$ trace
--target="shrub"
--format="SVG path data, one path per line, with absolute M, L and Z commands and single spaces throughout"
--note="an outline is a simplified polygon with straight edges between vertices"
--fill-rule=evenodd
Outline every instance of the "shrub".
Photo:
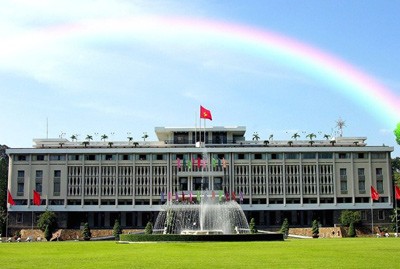
M 90 227 L 89 229 L 89 224 L 87 223 L 85 223 L 83 228 L 82 235 L 84 240 L 90 240 L 91 236 Z
M 285 218 L 283 222 L 281 227 L 280 232 L 287 236 L 289 231 L 289 222 L 287 218 Z
M 146 226 L 145 229 L 145 234 L 152 234 L 153 232 L 153 227 L 152 222 L 149 221 Z
M 253 218 L 251 218 L 249 226 L 250 230 L 250 233 L 254 234 L 258 232 L 257 227 L 256 229 L 255 219 Z
M 49 226 L 46 226 L 44 233 L 44 237 L 45 237 L 47 241 L 50 241 L 52 237 L 52 233 L 50 231 Z
M 348 232 L 349 237 L 355 237 L 356 235 L 355 226 L 354 228 L 354 224 L 352 221 L 349 226 L 349 234 Z
M 319 234 L 319 223 L 315 218 L 312 223 L 312 235 L 314 236 L 318 236 Z
M 122 230 L 118 219 L 116 219 L 114 224 L 113 231 L 113 235 L 115 238 L 115 240 L 119 240 L 119 238 L 120 236 L 118 235 L 122 234 Z
M 43 232 L 45 232 L 47 228 L 49 234 L 51 239 L 52 234 L 57 228 L 57 217 L 55 213 L 51 211 L 46 211 L 40 215 L 37 225 L 39 229 Z M 47 239 L 46 235 L 45 238 Z

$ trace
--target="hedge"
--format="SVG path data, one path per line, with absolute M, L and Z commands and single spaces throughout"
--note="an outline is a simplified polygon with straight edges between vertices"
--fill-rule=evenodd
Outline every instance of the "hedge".
M 194 242 L 207 241 L 215 241 L 226 242 L 249 241 L 284 241 L 283 234 L 279 233 L 275 234 L 234 234 L 212 235 L 188 235 L 166 234 L 120 234 L 120 241 L 142 242 L 151 241 L 155 242 L 168 241 L 175 241 L 179 242 L 190 241 Z

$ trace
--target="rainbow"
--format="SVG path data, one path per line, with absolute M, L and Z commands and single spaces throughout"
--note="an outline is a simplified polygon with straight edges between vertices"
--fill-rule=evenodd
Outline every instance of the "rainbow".
M 349 98 L 359 105 L 364 107 L 379 120 L 394 127 L 400 117 L 400 98 L 396 93 L 363 71 L 333 55 L 291 38 L 266 30 L 244 25 L 212 20 L 197 19 L 181 17 L 139 16 L 119 19 L 83 21 L 76 24 L 59 25 L 22 35 L 6 40 L 0 48 L 0 57 L 5 54 L 18 53 L 22 46 L 29 40 L 30 46 L 40 46 L 47 43 L 77 39 L 82 39 L 86 40 L 100 38 L 142 38 L 147 40 L 160 39 L 166 42 L 184 42 L 188 40 L 192 42 L 201 42 L 205 40 L 211 44 L 263 57 L 294 69 L 318 80 L 329 88 Z

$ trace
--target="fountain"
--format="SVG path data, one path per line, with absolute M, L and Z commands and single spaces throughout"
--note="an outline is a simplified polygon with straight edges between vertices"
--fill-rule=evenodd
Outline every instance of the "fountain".
M 236 202 L 234 193 L 222 195 L 222 190 L 219 191 L 219 196 L 217 199 L 215 191 L 204 190 L 204 171 L 209 169 L 205 164 L 201 170 L 202 174 L 201 190 L 197 191 L 196 202 L 192 197 L 192 192 L 190 192 L 190 198 L 185 200 L 185 195 L 182 191 L 182 198 L 180 202 L 177 192 L 175 195 L 175 201 L 171 200 L 171 193 L 169 193 L 167 202 L 162 206 L 162 210 L 159 214 L 154 225 L 153 233 L 157 234 L 193 234 L 197 235 L 206 234 L 235 234 L 250 233 L 248 222 L 240 205 Z M 202 154 L 204 162 L 206 164 L 207 153 L 204 146 Z M 211 197 L 207 195 L 211 192 Z
M 238 203 L 234 200 L 220 201 L 216 201 L 216 199 L 207 198 L 207 193 L 203 193 L 198 203 L 172 202 L 168 202 L 163 206 L 163 210 L 159 214 L 155 223 L 153 233 L 172 234 L 193 234 L 197 235 L 204 234 L 230 234 L 249 233 L 249 225 L 242 209 Z

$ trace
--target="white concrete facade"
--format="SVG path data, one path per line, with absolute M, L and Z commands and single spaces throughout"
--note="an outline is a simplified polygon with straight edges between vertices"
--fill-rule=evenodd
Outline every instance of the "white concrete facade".
M 255 216 L 260 224 L 268 226 L 278 225 L 284 215 L 300 226 L 308 225 L 311 219 L 318 215 L 327 224 L 336 223 L 339 212 L 344 209 L 363 210 L 365 217 L 364 221 L 368 222 L 371 208 L 376 209 L 376 222 L 386 222 L 393 203 L 390 157 L 393 148 L 385 146 L 368 146 L 365 142 L 366 138 L 338 138 L 334 140 L 270 141 L 244 141 L 245 127 L 211 127 L 206 129 L 206 147 L 195 147 L 195 141 L 204 140 L 204 133 L 194 128 L 174 128 L 156 127 L 156 134 L 160 141 L 150 142 L 90 142 L 86 145 L 64 139 L 36 139 L 33 148 L 15 148 L 6 150 L 10 158 L 8 187 L 17 205 L 8 208 L 13 216 L 10 226 L 21 227 L 29 223 L 29 215 L 33 211 L 39 213 L 47 209 L 59 213 L 63 220 L 60 226 L 71 226 L 86 220 L 73 220 L 73 218 L 86 218 L 96 227 L 112 226 L 112 218 L 120 217 L 125 227 L 144 226 L 146 219 L 154 219 L 169 194 L 174 198 L 177 193 L 178 198 L 194 196 L 202 185 L 211 198 L 213 190 L 215 195 L 235 193 L 247 215 Z M 42 202 L 40 206 L 32 205 L 33 189 L 41 193 Z M 370 185 L 380 193 L 379 201 L 372 202 L 370 196 Z M 200 184 L 202 178 L 206 185 Z

